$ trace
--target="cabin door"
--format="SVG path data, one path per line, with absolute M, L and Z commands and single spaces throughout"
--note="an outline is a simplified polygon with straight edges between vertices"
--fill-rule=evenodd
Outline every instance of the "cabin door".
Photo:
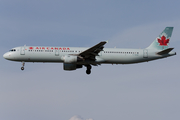
M 25 55 L 25 46 L 24 46 L 20 48 L 20 53 L 21 55 Z
M 149 50 L 145 49 L 143 51 L 143 56 L 144 58 L 148 58 L 148 51 Z
M 59 56 L 59 50 L 57 49 L 55 49 L 55 56 Z

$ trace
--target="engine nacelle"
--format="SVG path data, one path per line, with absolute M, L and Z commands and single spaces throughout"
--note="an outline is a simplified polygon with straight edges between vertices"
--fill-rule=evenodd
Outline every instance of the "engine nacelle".
M 62 61 L 63 59 L 64 63 L 73 63 L 77 62 L 77 56 L 67 55 L 63 56 L 62 57 Z
M 64 63 L 64 70 L 75 70 L 79 68 L 82 68 L 84 66 L 80 65 L 79 65 L 71 63 Z
M 83 61 L 83 57 L 82 59 L 80 56 L 66 55 L 64 57 L 63 55 L 61 59 L 65 62 L 63 63 L 74 63 L 78 62 Z

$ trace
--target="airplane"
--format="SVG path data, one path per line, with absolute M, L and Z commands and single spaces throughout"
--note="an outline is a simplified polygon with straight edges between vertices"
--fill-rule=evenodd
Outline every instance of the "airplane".
M 18 47 L 13 48 L 8 52 L 3 55 L 5 59 L 13 61 L 22 62 L 22 65 L 21 70 L 24 70 L 25 62 L 44 62 L 42 63 L 48 62 L 55 63 L 53 62 L 59 63 L 63 63 L 63 66 L 64 70 L 75 70 L 83 67 L 84 66 L 87 68 L 86 73 L 90 75 L 92 66 L 97 66 L 103 64 L 132 64 L 151 61 L 153 60 L 160 59 L 176 55 L 176 52 L 171 51 L 175 48 L 169 48 L 169 42 L 172 34 L 173 28 L 174 27 L 166 27 L 163 31 L 152 43 L 149 47 L 142 49 L 131 49 L 109 48 L 104 48 L 104 46 L 107 42 L 108 41 L 103 41 L 90 48 L 80 47 L 57 47 L 35 46 L 26 46 L 26 45 Z

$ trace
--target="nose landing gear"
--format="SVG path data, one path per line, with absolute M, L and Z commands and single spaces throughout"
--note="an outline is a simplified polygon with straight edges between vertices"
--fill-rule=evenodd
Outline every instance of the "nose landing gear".
M 22 65 L 21 70 L 24 70 L 25 62 L 22 62 Z
M 89 75 L 91 72 L 91 67 L 92 69 L 91 65 L 86 65 L 87 68 L 86 73 Z

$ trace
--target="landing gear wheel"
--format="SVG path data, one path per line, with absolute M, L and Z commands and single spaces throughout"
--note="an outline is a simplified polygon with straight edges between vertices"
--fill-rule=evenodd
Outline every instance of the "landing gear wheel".
M 89 69 L 85 71 L 87 72 L 86 73 L 89 75 L 91 72 L 91 70 Z
M 24 67 L 21 67 L 21 70 L 24 70 Z
M 25 63 L 26 62 L 22 61 L 22 65 L 21 70 L 24 70 Z
M 86 71 L 87 74 L 89 75 L 91 72 L 91 67 L 92 69 L 91 65 L 86 65 L 87 70 Z

